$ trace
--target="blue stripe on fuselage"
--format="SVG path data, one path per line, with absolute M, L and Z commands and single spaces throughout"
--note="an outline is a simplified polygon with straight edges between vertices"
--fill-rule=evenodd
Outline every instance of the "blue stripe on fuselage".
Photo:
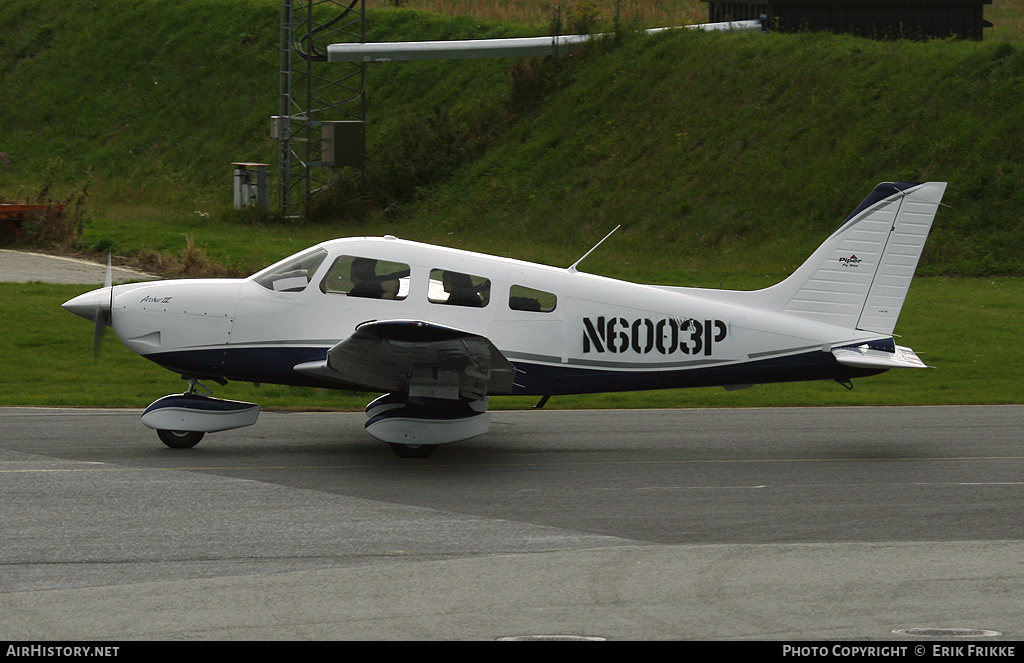
M 842 380 L 879 374 L 881 370 L 856 369 L 839 364 L 831 353 L 816 351 L 788 356 L 709 367 L 667 370 L 627 371 L 576 368 L 568 365 L 526 365 L 515 363 L 520 372 L 516 377 L 513 393 L 527 395 L 562 395 L 578 393 L 594 393 L 770 383 L 818 380 Z
M 307 346 L 265 346 L 255 347 L 184 350 L 143 355 L 148 359 L 163 367 L 187 377 L 208 378 L 222 378 L 233 381 L 254 382 L 295 386 L 308 386 L 333 388 L 346 387 L 336 382 L 322 380 L 296 372 L 293 367 L 302 363 L 325 360 L 328 348 Z
M 517 360 L 512 361 L 518 370 L 512 395 L 556 395 L 629 391 L 819 380 L 842 380 L 879 374 L 884 370 L 852 368 L 838 363 L 831 353 L 818 350 L 791 355 L 723 365 L 673 369 L 615 370 L 603 368 L 583 368 L 567 364 L 548 364 Z M 227 380 L 366 391 L 360 386 L 324 380 L 298 373 L 292 369 L 298 364 L 325 360 L 328 347 L 267 346 L 263 347 L 191 350 L 145 355 L 151 360 L 168 369 L 188 377 L 207 378 L 223 378 Z

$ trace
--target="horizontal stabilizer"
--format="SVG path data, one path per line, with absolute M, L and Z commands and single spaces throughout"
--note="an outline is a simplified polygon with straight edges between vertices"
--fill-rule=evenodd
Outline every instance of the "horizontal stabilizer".
M 880 369 L 905 368 L 928 368 L 910 348 L 896 345 L 894 352 L 869 348 L 866 345 L 854 348 L 841 348 L 833 349 L 832 353 L 838 362 L 844 365 L 857 368 Z

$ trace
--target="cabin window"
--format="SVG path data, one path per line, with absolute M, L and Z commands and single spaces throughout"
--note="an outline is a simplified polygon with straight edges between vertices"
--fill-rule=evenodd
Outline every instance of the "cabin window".
M 339 294 L 355 297 L 395 300 L 405 299 L 409 291 L 410 269 L 407 264 L 356 256 L 344 256 L 337 257 L 321 283 L 321 290 L 326 293 Z
M 452 305 L 472 307 L 484 307 L 489 303 L 490 287 L 489 279 L 450 270 L 434 269 L 430 273 L 430 280 L 428 290 L 428 298 L 430 302 Z
M 259 272 L 253 276 L 253 280 L 260 285 L 271 290 L 281 292 L 300 292 L 308 285 L 313 275 L 327 257 L 327 251 L 322 248 L 288 258 Z
M 554 311 L 557 301 L 556 295 L 543 291 L 519 285 L 512 285 L 510 289 L 509 298 L 509 306 L 512 310 L 540 312 L 550 312 Z

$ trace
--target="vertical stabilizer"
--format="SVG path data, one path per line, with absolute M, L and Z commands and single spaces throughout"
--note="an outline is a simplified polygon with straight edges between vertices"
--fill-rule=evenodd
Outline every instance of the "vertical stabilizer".
M 806 262 L 784 281 L 761 292 L 765 297 L 763 305 L 785 313 L 847 328 L 889 334 L 893 331 L 946 185 L 943 181 L 923 183 L 881 183 Z

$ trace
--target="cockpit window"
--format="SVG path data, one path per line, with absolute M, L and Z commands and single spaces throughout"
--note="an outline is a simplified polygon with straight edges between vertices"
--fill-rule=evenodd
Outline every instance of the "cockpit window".
M 546 292 L 524 286 L 516 285 L 512 285 L 509 294 L 509 306 L 512 310 L 542 312 L 549 312 L 554 311 L 557 303 L 556 295 Z
M 259 272 L 252 277 L 255 282 L 268 289 L 280 292 L 299 292 L 305 289 L 314 273 L 320 266 L 327 256 L 327 251 L 323 249 L 318 249 L 290 257 Z
M 451 270 L 433 269 L 430 274 L 430 281 L 428 289 L 429 302 L 471 307 L 484 307 L 489 303 L 490 287 L 489 279 L 457 272 Z
M 356 256 L 340 256 L 330 267 L 320 286 L 323 292 L 358 297 L 395 300 L 405 299 L 409 291 L 410 269 L 407 264 Z

